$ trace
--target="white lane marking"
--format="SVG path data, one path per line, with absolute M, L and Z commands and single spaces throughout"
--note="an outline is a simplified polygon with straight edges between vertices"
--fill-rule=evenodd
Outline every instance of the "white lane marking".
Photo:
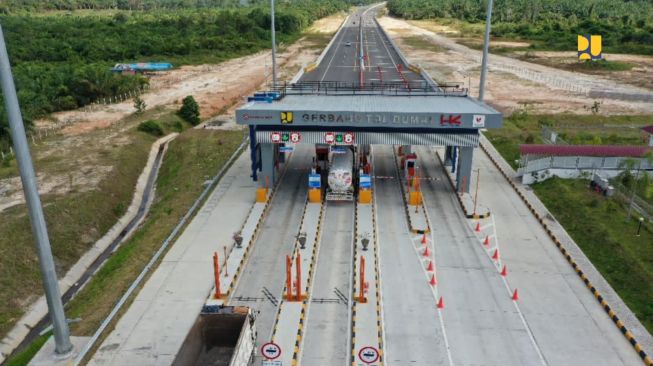
M 495 250 L 499 250 L 499 237 L 497 234 L 497 228 L 494 216 L 490 216 L 491 223 L 481 226 L 480 238 L 477 232 L 472 228 L 475 237 L 482 242 L 486 239 L 483 236 L 483 230 L 491 226 L 492 228 L 492 234 L 487 237 L 494 239 L 494 246 L 490 245 L 487 249 L 483 250 L 494 266 L 495 269 L 500 273 L 503 268 L 503 264 L 500 253 L 497 261 L 496 262 L 491 258 Z M 532 330 L 522 312 L 517 301 L 512 301 L 512 303 L 515 308 L 524 328 L 528 334 L 528 337 L 533 345 L 542 365 L 548 365 L 540 347 L 536 340 Z M 507 278 L 501 275 L 501 278 L 509 296 L 513 296 L 513 293 Z
M 411 243 L 416 254 L 421 264 L 424 275 L 427 282 L 431 279 L 428 272 L 425 264 L 422 260 L 423 256 L 423 252 L 420 252 L 423 245 L 421 243 L 421 236 L 411 237 Z M 450 346 L 444 323 L 442 310 L 436 308 L 442 333 L 448 360 L 450 366 L 454 365 Z M 432 250 L 428 259 L 432 261 L 434 267 L 432 275 L 437 279 L 437 270 L 438 266 L 436 260 L 435 251 L 435 242 L 433 234 L 433 230 L 430 230 L 429 235 Z M 440 297 L 437 281 L 435 286 L 429 285 L 431 291 L 436 305 Z M 429 217 L 424 198 L 423 198 L 422 208 L 424 212 L 425 218 L 428 224 L 428 228 L 432 228 L 431 222 Z M 396 158 L 393 151 L 390 159 L 393 159 L 394 171 L 395 176 L 398 178 L 397 181 L 401 181 L 397 167 Z M 430 246 L 427 239 L 426 247 Z M 417 240 L 417 246 L 413 241 Z M 402 190 L 400 194 L 404 194 Z
M 322 78 L 321 77 L 320 82 L 324 81 L 324 77 L 325 78 L 327 74 L 331 64 L 337 53 L 339 53 L 335 49 L 331 57 L 327 66 L 324 71 Z M 341 32 L 338 36 L 339 36 L 341 40 L 346 32 L 345 30 L 345 32 Z M 331 47 L 332 47 L 337 44 L 339 45 L 339 44 L 343 42 L 339 42 L 337 41 L 333 43 Z

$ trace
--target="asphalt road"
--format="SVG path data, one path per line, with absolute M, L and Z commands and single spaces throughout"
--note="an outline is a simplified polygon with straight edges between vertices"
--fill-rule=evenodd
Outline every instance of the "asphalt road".
M 404 79 L 410 83 L 423 81 L 420 75 L 409 70 L 407 65 L 402 62 L 397 52 L 382 33 L 374 20 L 375 15 L 379 8 L 364 7 L 359 9 L 349 17 L 319 65 L 315 70 L 304 74 L 298 82 L 334 81 L 359 84 L 361 68 L 360 50 L 362 46 L 364 58 L 363 84 L 397 83 L 404 84 Z M 361 43 L 360 34 L 360 26 L 362 21 L 363 27 L 363 38 Z
M 300 224 L 307 192 L 307 173 L 311 163 L 313 148 L 309 145 L 298 145 L 279 186 L 261 230 L 255 242 L 253 249 L 229 304 L 251 307 L 255 311 L 260 311 L 257 317 L 256 324 L 258 333 L 257 347 L 270 340 L 271 331 L 277 312 L 277 307 L 282 295 L 285 277 L 285 255 L 291 253 Z M 270 296 L 275 299 L 270 301 Z
M 432 292 L 425 277 L 421 264 L 411 241 L 398 179 L 375 179 L 377 213 L 379 225 L 378 240 L 380 248 L 380 267 L 382 302 L 384 314 L 385 350 L 385 363 L 389 365 L 444 365 L 448 364 L 444 341 Z M 392 146 L 378 146 L 373 147 L 375 176 L 396 176 L 396 169 L 393 161 Z
M 438 161 L 428 147 L 418 147 L 417 151 L 425 176 L 437 178 L 422 185 L 436 239 L 436 260 L 439 265 L 441 290 L 446 302 L 444 321 L 455 364 L 548 365 L 633 365 L 642 363 L 631 347 L 607 316 L 516 194 L 480 149 L 476 150 L 474 166 L 482 168 L 480 202 L 491 207 L 497 229 L 502 260 L 508 268 L 510 285 L 520 291 L 519 307 L 536 343 L 530 341 L 510 302 L 509 295 L 496 270 L 489 265 L 490 261 L 460 213 L 459 205 Z M 535 343 L 544 357 L 543 363 L 534 351 Z
M 342 298 L 343 294 L 346 298 L 352 297 L 350 287 L 351 277 L 353 238 L 353 216 L 354 204 L 347 202 L 329 202 L 326 211 L 313 286 L 302 350 L 301 365 L 345 365 L 350 355 L 350 346 L 347 335 L 350 331 L 349 314 L 350 307 Z

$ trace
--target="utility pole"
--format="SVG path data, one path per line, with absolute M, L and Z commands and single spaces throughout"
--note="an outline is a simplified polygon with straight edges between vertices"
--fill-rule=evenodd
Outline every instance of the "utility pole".
M 32 233 L 35 240 L 44 288 L 50 316 L 53 325 L 55 344 L 55 353 L 60 356 L 68 355 L 72 350 L 68 325 L 65 316 L 52 253 L 43 212 L 37 186 L 37 182 L 26 136 L 10 65 L 3 32 L 0 25 L 0 79 L 3 94 L 17 162 L 21 178 L 32 229 Z
M 272 55 L 272 71 L 273 87 L 275 87 L 277 83 L 276 70 L 276 50 L 275 27 L 275 4 L 274 0 L 270 0 L 271 4 L 271 21 Z
M 489 45 L 490 37 L 491 23 L 493 0 L 488 0 L 486 19 L 486 24 L 484 44 L 482 62 L 480 79 L 479 94 L 478 100 L 483 102 L 487 74 Z

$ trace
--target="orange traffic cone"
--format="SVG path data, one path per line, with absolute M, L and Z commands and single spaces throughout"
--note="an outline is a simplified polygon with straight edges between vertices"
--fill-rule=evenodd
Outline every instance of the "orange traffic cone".
M 423 254 L 424 257 L 428 257 L 430 256 L 430 252 L 429 251 L 428 246 L 426 246 L 424 251 Z
M 422 237 L 421 242 L 423 244 L 427 244 L 426 234 L 424 233 Z
M 519 290 L 515 289 L 513 295 L 512 294 L 512 299 L 513 301 L 517 301 L 519 298 L 518 291 Z
M 507 275 L 507 269 L 505 265 L 504 265 L 500 273 L 501 276 L 506 277 Z
M 444 307 L 443 299 L 441 296 L 437 304 L 437 308 L 439 309 L 443 309 Z
M 489 236 L 486 236 L 485 241 L 484 239 L 483 245 L 488 246 L 489 246 Z
M 429 282 L 431 286 L 433 286 L 437 285 L 437 281 L 434 274 L 433 274 Z
M 481 231 L 480 226 L 480 222 L 477 222 L 477 224 L 475 228 L 476 233 L 477 232 L 480 232 Z
M 493 260 L 497 261 L 499 258 L 499 253 L 498 249 L 496 249 L 492 257 Z
M 427 268 L 427 271 L 432 272 L 434 271 L 434 268 L 432 260 L 431 262 L 430 260 Z

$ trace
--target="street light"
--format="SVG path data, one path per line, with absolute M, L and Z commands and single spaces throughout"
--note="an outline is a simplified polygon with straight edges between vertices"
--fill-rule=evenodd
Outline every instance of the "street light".
M 636 234 L 636 236 L 640 237 L 640 233 L 643 221 L 644 221 L 644 218 L 642 217 L 640 217 L 639 220 L 638 228 Z

